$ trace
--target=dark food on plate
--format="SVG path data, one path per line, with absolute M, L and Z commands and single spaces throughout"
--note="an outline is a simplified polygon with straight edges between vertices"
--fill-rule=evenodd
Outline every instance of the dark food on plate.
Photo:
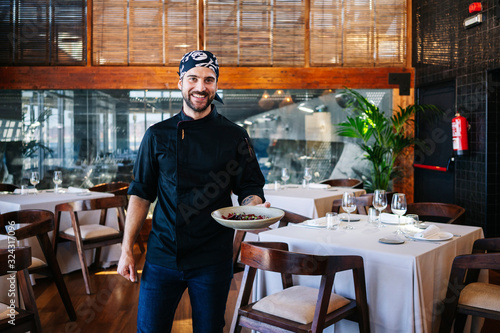
M 243 213 L 239 214 L 234 213 L 230 213 L 226 216 L 222 216 L 223 219 L 232 220 L 254 220 L 265 219 L 269 218 L 267 216 L 251 214 L 247 214 Z

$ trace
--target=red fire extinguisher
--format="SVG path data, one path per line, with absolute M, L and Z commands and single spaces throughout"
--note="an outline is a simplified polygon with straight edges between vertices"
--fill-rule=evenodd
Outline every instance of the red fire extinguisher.
M 468 139 L 467 137 L 468 123 L 465 117 L 461 116 L 459 113 L 455 113 L 455 118 L 452 119 L 452 131 L 453 149 L 456 153 L 456 155 L 465 155 L 468 150 Z

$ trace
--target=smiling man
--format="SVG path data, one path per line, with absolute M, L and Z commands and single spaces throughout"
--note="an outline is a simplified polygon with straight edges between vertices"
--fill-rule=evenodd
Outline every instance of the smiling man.
M 241 205 L 271 205 L 264 200 L 262 188 L 265 182 L 246 131 L 219 114 L 212 101 L 223 101 L 217 93 L 219 68 L 216 57 L 208 51 L 192 51 L 183 56 L 179 66 L 179 87 L 183 97 L 183 109 L 171 118 L 151 126 L 144 135 L 134 167 L 134 179 L 129 188 L 130 199 L 120 260 L 117 272 L 134 283 L 137 279 L 133 246 L 145 220 L 151 202 L 157 201 L 153 215 L 151 232 L 149 236 L 147 253 L 141 281 L 137 322 L 137 332 L 170 332 L 177 306 L 184 291 L 188 289 L 192 308 L 193 332 L 208 333 L 219 333 L 223 332 L 225 307 L 232 277 L 232 246 L 234 231 L 217 223 L 210 215 L 214 210 L 232 205 L 231 192 L 237 195 Z

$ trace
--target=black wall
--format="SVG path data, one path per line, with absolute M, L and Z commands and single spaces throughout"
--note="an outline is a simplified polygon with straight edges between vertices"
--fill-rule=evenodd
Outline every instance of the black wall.
M 469 133 L 469 155 L 455 158 L 455 179 L 454 202 L 466 209 L 466 224 L 481 226 L 488 237 L 500 236 L 499 201 L 500 187 L 498 173 L 498 155 L 500 150 L 498 128 L 499 105 L 498 100 L 498 70 L 500 66 L 500 5 L 498 0 L 481 1 L 483 8 L 483 23 L 467 29 L 463 25 L 464 19 L 473 15 L 467 11 L 471 1 L 457 0 L 413 0 L 413 65 L 416 70 L 416 89 L 422 88 L 454 79 L 456 90 L 455 109 L 468 119 L 471 126 Z

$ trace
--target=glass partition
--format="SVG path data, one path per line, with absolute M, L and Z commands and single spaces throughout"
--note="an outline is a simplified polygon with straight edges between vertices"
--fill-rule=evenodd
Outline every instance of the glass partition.
M 28 185 L 29 171 L 38 170 L 43 177 L 38 189 L 54 187 L 51 181 L 53 170 L 63 170 L 63 186 L 90 187 L 98 183 L 114 181 L 131 181 L 133 164 L 142 138 L 148 127 L 179 112 L 182 105 L 182 97 L 179 90 L 164 90 L 160 91 L 140 90 L 0 90 L 2 112 L 0 118 L 0 128 L 2 135 L 0 145 L 0 182 Z M 216 103 L 219 113 L 245 128 L 252 138 L 262 171 L 268 182 L 280 181 L 281 168 L 285 167 L 290 170 L 291 177 L 287 184 L 301 183 L 303 168 L 312 167 L 315 182 L 330 178 L 360 178 L 366 171 L 368 166 L 354 140 L 336 135 L 336 124 L 344 121 L 347 113 L 353 111 L 347 105 L 341 90 L 220 90 L 219 95 L 224 99 L 224 104 Z M 387 113 L 392 113 L 392 89 L 365 90 L 357 90 Z

